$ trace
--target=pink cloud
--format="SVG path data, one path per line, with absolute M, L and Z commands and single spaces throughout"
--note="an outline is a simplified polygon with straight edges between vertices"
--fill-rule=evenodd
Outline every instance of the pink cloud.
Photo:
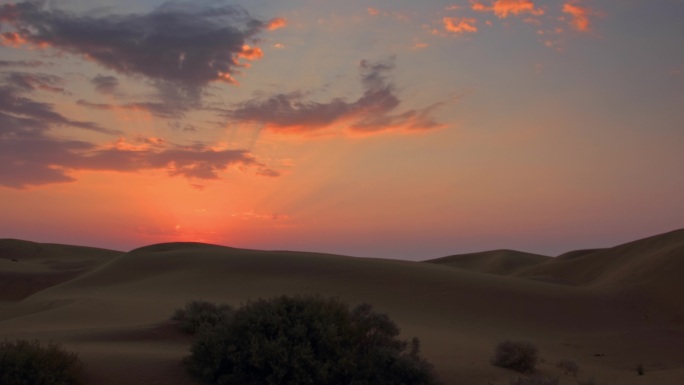
M 444 17 L 443 20 L 444 27 L 447 31 L 457 35 L 461 35 L 467 33 L 474 33 L 478 31 L 476 24 L 477 20 L 473 18 L 461 17 Z
M 583 7 L 576 4 L 576 2 L 568 2 L 563 5 L 563 12 L 570 15 L 571 19 L 569 20 L 569 24 L 579 31 L 584 32 L 588 31 L 590 26 L 589 16 L 591 12 L 587 7 Z
M 287 21 L 286 19 L 281 17 L 271 19 L 268 23 L 267 22 L 266 29 L 270 31 L 278 29 L 287 26 Z
M 531 14 L 535 16 L 540 16 L 544 14 L 544 10 L 535 6 L 533 2 L 529 0 L 497 0 L 491 1 L 491 5 L 488 6 L 476 0 L 471 0 L 471 6 L 472 10 L 482 12 L 491 12 L 501 19 L 506 18 L 509 16 L 517 16 L 523 14 Z

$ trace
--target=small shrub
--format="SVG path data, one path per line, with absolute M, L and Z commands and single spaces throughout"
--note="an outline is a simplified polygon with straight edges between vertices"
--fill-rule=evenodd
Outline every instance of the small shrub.
M 314 297 L 295 297 L 281 296 L 268 300 L 261 299 L 249 302 L 208 332 L 199 334 L 186 361 L 190 373 L 207 383 L 222 384 L 301 385 L 371 384 L 376 385 L 433 385 L 439 383 L 431 365 L 421 357 L 419 341 L 415 339 L 410 343 L 398 339 L 399 328 L 387 315 L 374 312 L 370 305 L 364 304 L 352 309 L 339 300 Z
M 50 343 L 45 346 L 37 341 L 18 340 L 12 341 L 6 340 L 0 343 L 0 384 L 23 385 L 69 385 L 80 384 L 79 380 L 82 364 L 77 355 L 63 350 L 59 345 Z
M 519 378 L 515 380 L 511 380 L 508 385 L 559 385 L 559 378 L 552 378 L 541 376 L 533 376 L 528 378 Z
M 520 341 L 515 342 L 507 340 L 499 343 L 496 347 L 494 357 L 490 360 L 493 365 L 514 370 L 523 373 L 529 373 L 533 372 L 536 366 L 538 358 L 537 354 L 538 352 L 537 347 L 528 342 Z
M 580 380 L 578 381 L 578 385 L 596 385 L 596 383 L 594 379 L 587 379 L 585 380 Z
M 233 310 L 231 306 L 226 304 L 216 304 L 205 301 L 196 300 L 188 302 L 184 308 L 177 309 L 171 319 L 179 322 L 178 327 L 183 332 L 191 334 L 195 334 L 203 330 L 212 328 L 226 320 L 231 315 Z
M 639 364 L 636 369 L 637 373 L 641 376 L 644 375 L 645 371 L 644 368 L 642 364 Z
M 565 374 L 571 374 L 575 377 L 577 375 L 579 371 L 579 367 L 577 363 L 575 361 L 565 360 L 561 360 L 556 366 L 564 370 Z

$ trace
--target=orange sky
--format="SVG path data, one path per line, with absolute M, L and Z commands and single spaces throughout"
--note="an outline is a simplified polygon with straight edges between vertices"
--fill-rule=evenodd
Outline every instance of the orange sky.
M 683 227 L 684 165 L 684 52 L 678 48 L 684 33 L 680 20 L 684 4 L 667 0 L 629 2 L 500 0 L 437 2 L 382 1 L 330 4 L 304 0 L 271 3 L 202 1 L 185 3 L 156 1 L 100 3 L 85 0 L 48 4 L 0 1 L 0 237 L 97 246 L 125 250 L 156 242 L 197 241 L 252 248 L 309 250 L 364 256 L 420 260 L 456 253 L 505 248 L 555 255 L 571 249 L 607 246 Z

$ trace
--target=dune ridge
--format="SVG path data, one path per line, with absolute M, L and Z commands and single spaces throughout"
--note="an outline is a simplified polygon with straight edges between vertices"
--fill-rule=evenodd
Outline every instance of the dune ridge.
M 551 257 L 535 254 L 503 249 L 497 250 L 464 254 L 453 255 L 435 259 L 426 260 L 425 263 L 430 263 L 444 265 L 471 271 L 478 272 L 501 275 L 508 275 L 525 268 L 547 262 Z

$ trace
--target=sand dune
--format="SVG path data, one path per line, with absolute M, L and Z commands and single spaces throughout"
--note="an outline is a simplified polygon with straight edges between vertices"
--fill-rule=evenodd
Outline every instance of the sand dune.
M 679 281 L 655 282 L 684 274 L 682 242 L 684 232 L 679 231 L 608 249 L 558 259 L 511 251 L 498 251 L 443 258 L 425 263 L 361 258 L 315 253 L 249 250 L 194 243 L 177 243 L 154 245 L 124 253 L 56 245 L 44 245 L 15 241 L 0 241 L 1 274 L 44 273 L 55 266 L 68 267 L 74 276 L 20 289 L 33 294 L 20 300 L 18 296 L 0 299 L 0 338 L 34 338 L 57 341 L 79 354 L 85 362 L 87 384 L 197 384 L 184 373 L 180 361 L 190 346 L 189 338 L 177 332 L 168 320 L 174 309 L 193 299 L 228 302 L 236 306 L 248 300 L 282 294 L 316 294 L 337 296 L 351 303 L 368 302 L 397 321 L 406 337 L 419 336 L 427 359 L 435 364 L 445 384 L 505 384 L 517 374 L 488 364 L 495 344 L 504 338 L 527 339 L 538 345 L 545 361 L 540 364 L 540 372 L 561 377 L 561 384 L 575 384 L 577 379 L 562 373 L 554 364 L 563 358 L 578 361 L 581 378 L 593 377 L 601 384 L 664 384 L 680 384 L 684 368 L 684 326 L 677 319 L 679 308 L 672 305 L 677 292 L 666 291 L 667 286 L 679 288 Z M 637 307 L 625 293 L 637 293 L 662 306 Z M 572 281 L 576 285 L 561 285 L 537 279 L 542 276 Z M 640 363 L 647 367 L 647 376 L 638 377 L 633 369 Z M 17 281 L 3 283 L 10 291 Z
M 483 252 L 455 255 L 429 260 L 424 262 L 444 265 L 476 272 L 504 275 L 511 274 L 524 268 L 540 264 L 546 262 L 552 258 L 536 254 L 526 253 L 513 250 L 496 250 Z
M 576 250 L 564 253 L 556 257 L 555 256 L 555 260 L 568 260 L 594 253 L 596 252 L 606 250 L 604 249 L 583 249 L 581 250 Z
M 650 237 L 607 249 L 598 250 L 570 257 L 553 259 L 546 263 L 529 267 L 515 273 L 522 277 L 551 277 L 571 281 L 577 284 L 593 286 L 619 291 L 632 296 L 634 301 L 641 302 L 643 307 L 650 304 L 668 307 L 677 321 L 684 323 L 684 302 L 677 293 L 684 293 L 684 229 Z
M 73 279 L 122 254 L 121 252 L 108 250 L 75 246 L 52 244 L 46 244 L 10 239 L 0 239 L 0 300 L 18 300 L 26 297 L 45 288 Z

